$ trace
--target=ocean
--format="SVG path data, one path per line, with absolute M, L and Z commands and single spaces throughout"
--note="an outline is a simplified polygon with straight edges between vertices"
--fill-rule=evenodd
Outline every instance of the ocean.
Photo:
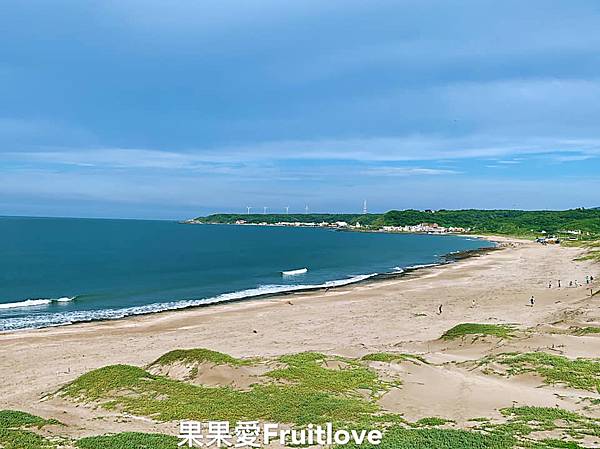
M 378 274 L 397 272 L 413 266 L 442 263 L 446 254 L 494 245 L 489 242 L 468 237 L 428 235 L 343 232 L 325 229 L 222 225 L 187 225 L 166 221 L 42 218 L 0 217 L 0 331 L 63 325 L 78 322 L 111 319 L 247 298 L 259 295 L 323 286 L 342 285 L 360 281 Z M 280 272 L 308 268 L 307 273 L 285 276 Z

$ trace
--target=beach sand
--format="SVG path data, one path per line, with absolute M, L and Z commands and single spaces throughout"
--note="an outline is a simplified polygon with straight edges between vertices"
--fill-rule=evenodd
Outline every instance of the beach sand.
M 585 336 L 567 335 L 569 327 L 600 326 L 600 295 L 590 298 L 588 287 L 568 288 L 568 280 L 583 282 L 587 274 L 600 279 L 599 266 L 587 261 L 576 261 L 583 250 L 498 238 L 505 249 L 443 266 L 422 269 L 407 276 L 319 291 L 294 294 L 110 321 L 0 334 L 0 409 L 17 409 L 59 419 L 69 425 L 69 434 L 78 436 L 120 431 L 176 432 L 173 423 L 162 424 L 135 417 L 124 419 L 106 411 L 43 396 L 88 371 L 111 364 L 146 365 L 168 351 L 179 348 L 207 348 L 240 357 L 269 356 L 313 350 L 331 354 L 355 357 L 374 352 L 390 351 L 421 353 L 430 364 L 414 363 L 378 367 L 382 370 L 397 370 L 404 385 L 383 396 L 379 402 L 386 410 L 401 413 L 410 420 L 428 416 L 438 416 L 456 420 L 459 427 L 476 416 L 499 417 L 498 408 L 520 405 L 558 406 L 571 410 L 581 410 L 581 397 L 600 397 L 597 393 L 577 391 L 563 386 L 542 386 L 542 380 L 532 375 L 505 377 L 486 374 L 468 363 L 487 355 L 501 352 L 546 350 L 571 357 L 597 357 L 600 352 L 600 334 Z M 522 331 L 517 338 L 502 340 L 490 337 L 476 339 L 440 340 L 442 333 L 460 323 L 512 323 Z M 226 383 L 235 382 L 235 373 L 219 372 L 211 377 Z M 547 288 L 548 281 L 562 280 L 562 288 Z M 535 307 L 529 307 L 530 295 L 536 295 Z M 443 314 L 437 314 L 438 305 L 443 305 Z

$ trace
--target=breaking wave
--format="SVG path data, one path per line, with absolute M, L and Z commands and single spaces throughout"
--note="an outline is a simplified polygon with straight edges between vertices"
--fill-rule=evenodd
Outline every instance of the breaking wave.
M 0 309 L 5 309 L 22 308 L 31 307 L 42 306 L 54 303 L 59 303 L 70 302 L 76 299 L 76 296 L 70 297 L 66 297 L 52 298 L 28 299 L 26 300 L 8 303 L 0 303 Z
M 377 272 L 372 274 L 355 276 L 345 279 L 330 281 L 321 284 L 289 285 L 264 285 L 256 288 L 221 294 L 213 297 L 201 299 L 187 299 L 149 304 L 118 309 L 107 309 L 72 311 L 53 313 L 45 313 L 19 317 L 0 318 L 0 331 L 49 327 L 85 322 L 118 319 L 136 315 L 142 315 L 172 310 L 177 310 L 194 307 L 241 300 L 256 297 L 298 291 L 303 291 L 347 285 L 358 282 L 377 276 Z M 6 304 L 0 304 L 2 308 L 14 307 L 26 307 L 47 305 L 53 302 L 62 302 L 76 298 L 63 297 L 65 298 L 37 300 L 29 300 Z M 19 306 L 14 306 L 14 304 L 22 304 Z

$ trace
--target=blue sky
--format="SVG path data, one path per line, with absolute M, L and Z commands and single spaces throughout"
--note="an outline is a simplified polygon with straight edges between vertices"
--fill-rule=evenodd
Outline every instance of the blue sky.
M 260 209 L 302 211 L 307 203 L 311 211 L 360 212 L 365 198 L 374 212 L 397 208 L 563 208 L 600 206 L 600 1 L 363 1 L 197 0 L 41 1 L 4 0 L 0 4 L 0 215 L 32 215 L 155 218 L 184 218 L 217 211 L 241 212 L 249 205 Z

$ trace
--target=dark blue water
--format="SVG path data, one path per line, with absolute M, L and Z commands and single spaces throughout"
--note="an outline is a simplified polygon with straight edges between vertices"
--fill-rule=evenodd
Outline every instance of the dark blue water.
M 162 221 L 12 218 L 0 218 L 0 330 L 40 327 L 100 319 L 108 319 L 241 298 L 317 285 L 335 285 L 357 281 L 375 273 L 384 273 L 416 265 L 441 262 L 441 256 L 452 252 L 489 246 L 489 242 L 454 236 L 339 232 L 323 229 L 212 225 L 187 225 Z M 308 267 L 307 274 L 283 277 L 281 271 Z

